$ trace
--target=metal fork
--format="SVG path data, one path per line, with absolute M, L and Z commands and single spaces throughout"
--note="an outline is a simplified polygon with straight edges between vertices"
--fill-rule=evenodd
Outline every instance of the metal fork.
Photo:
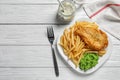
M 59 71 L 57 62 L 54 49 L 53 47 L 53 43 L 55 38 L 54 33 L 52 25 L 51 27 L 47 27 L 47 33 L 48 39 L 51 45 L 52 53 L 54 65 L 54 68 L 56 76 L 59 76 Z

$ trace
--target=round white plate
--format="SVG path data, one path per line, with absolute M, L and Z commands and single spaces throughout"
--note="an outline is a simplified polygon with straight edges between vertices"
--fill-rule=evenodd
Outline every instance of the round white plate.
M 83 70 L 79 69 L 79 67 L 76 68 L 74 64 L 71 60 L 68 60 L 68 56 L 65 55 L 62 48 L 59 44 L 60 42 L 60 38 L 63 34 L 63 31 L 58 38 L 57 44 L 57 48 L 59 53 L 63 59 L 64 59 L 66 63 L 68 63 L 70 67 L 71 67 L 76 71 L 79 73 L 84 74 L 89 74 L 94 72 L 100 68 L 107 60 L 110 56 L 110 55 L 112 52 L 112 43 L 108 35 L 108 43 L 109 41 L 108 46 L 106 49 L 106 54 L 101 57 L 99 57 L 99 59 L 98 64 L 94 67 L 90 69 L 85 72 Z M 89 19 L 80 19 L 82 20 L 77 20 L 80 21 L 92 21 Z M 73 24 L 72 23 L 72 25 L 73 25 Z M 99 24 L 99 26 L 100 26 L 100 25 Z

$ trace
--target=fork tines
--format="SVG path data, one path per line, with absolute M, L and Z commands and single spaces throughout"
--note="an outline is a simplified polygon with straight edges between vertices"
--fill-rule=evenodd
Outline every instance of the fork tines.
M 51 26 L 49 27 L 47 27 L 47 34 L 49 38 L 54 38 L 54 34 L 53 27 Z

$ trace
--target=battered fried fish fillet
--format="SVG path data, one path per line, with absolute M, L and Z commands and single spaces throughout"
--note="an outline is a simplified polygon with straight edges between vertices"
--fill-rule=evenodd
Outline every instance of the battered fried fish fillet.
M 102 31 L 97 28 L 86 27 L 82 27 L 80 26 L 79 26 L 77 31 L 76 29 L 76 32 L 86 44 L 90 49 L 95 50 L 101 50 L 107 47 L 108 46 L 108 42 L 107 35 Z

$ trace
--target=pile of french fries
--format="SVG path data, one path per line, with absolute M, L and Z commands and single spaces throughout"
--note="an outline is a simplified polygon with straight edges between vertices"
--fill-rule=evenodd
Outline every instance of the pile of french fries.
M 67 28 L 65 29 L 63 34 L 60 38 L 60 44 L 62 47 L 65 54 L 66 55 L 68 56 L 68 59 L 72 60 L 72 62 L 76 65 L 74 66 L 78 67 L 80 59 L 82 58 L 83 54 L 87 49 L 85 49 L 85 44 L 77 34 L 75 34 L 76 28 L 77 30 L 77 25 L 76 24 L 74 25 L 68 29 Z

